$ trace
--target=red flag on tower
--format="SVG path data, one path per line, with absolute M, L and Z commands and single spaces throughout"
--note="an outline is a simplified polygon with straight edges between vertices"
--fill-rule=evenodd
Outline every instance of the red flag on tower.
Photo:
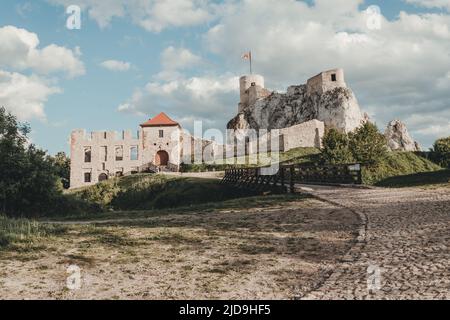
M 247 52 L 242 55 L 242 59 L 247 60 L 249 60 L 250 66 L 250 74 L 252 74 L 252 55 L 251 51 L 249 51 Z
M 247 52 L 242 55 L 242 59 L 246 60 L 250 60 L 251 58 L 251 51 Z

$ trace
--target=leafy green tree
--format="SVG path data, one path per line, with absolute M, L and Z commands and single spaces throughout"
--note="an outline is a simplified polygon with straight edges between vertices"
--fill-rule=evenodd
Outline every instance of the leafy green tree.
M 353 132 L 349 134 L 349 147 L 353 157 L 356 161 L 369 166 L 374 166 L 381 162 L 386 156 L 388 151 L 387 146 L 387 142 L 385 136 L 379 132 L 377 126 L 370 122 L 366 122 L 365 124 L 358 128 Z
M 42 212 L 51 207 L 52 199 L 59 194 L 57 184 L 58 181 L 53 163 L 48 158 L 45 152 L 36 148 L 33 144 L 29 144 L 27 137 L 30 131 L 29 126 L 18 122 L 15 116 L 7 112 L 3 106 L 0 110 L 0 211 L 6 214 L 15 216 L 20 215 L 38 212 Z
M 342 133 L 335 129 L 329 129 L 325 134 L 322 141 L 323 145 L 321 152 L 321 158 L 325 163 L 334 164 L 350 163 L 354 161 L 353 156 L 349 147 L 349 143 L 350 143 L 348 135 L 344 133 Z
M 60 178 L 62 184 L 64 189 L 68 189 L 70 186 L 70 160 L 67 156 L 65 152 L 59 152 L 53 157 L 49 157 L 51 161 L 52 161 L 56 171 L 57 176 Z
M 450 168 L 450 136 L 446 138 L 444 138 L 438 139 L 434 144 L 432 150 L 432 156 L 434 161 L 443 167 Z

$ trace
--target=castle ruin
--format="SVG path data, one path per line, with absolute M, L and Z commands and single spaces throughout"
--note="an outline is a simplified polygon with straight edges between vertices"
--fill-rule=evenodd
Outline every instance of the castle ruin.
M 240 99 L 238 105 L 238 113 L 227 125 L 226 141 L 222 144 L 192 136 L 183 130 L 179 124 L 162 113 L 142 124 L 134 137 L 130 130 L 121 133 L 104 131 L 87 134 L 85 130 L 74 130 L 71 135 L 71 188 L 76 188 L 97 183 L 112 177 L 141 172 L 157 172 L 162 170 L 179 171 L 181 163 L 191 163 L 192 158 L 200 159 L 200 163 L 210 160 L 229 158 L 269 151 L 286 151 L 300 147 L 321 147 L 321 143 L 326 127 L 333 127 L 345 132 L 352 131 L 366 121 L 351 90 L 345 85 L 343 69 L 332 69 L 309 79 L 305 85 L 290 86 L 285 93 L 273 92 L 265 88 L 263 75 L 245 75 L 240 78 Z

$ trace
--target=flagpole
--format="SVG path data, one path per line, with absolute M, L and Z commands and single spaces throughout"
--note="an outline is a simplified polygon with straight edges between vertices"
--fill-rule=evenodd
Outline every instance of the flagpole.
M 249 55 L 250 65 L 250 75 L 252 75 L 252 55 L 251 51 L 249 51 Z

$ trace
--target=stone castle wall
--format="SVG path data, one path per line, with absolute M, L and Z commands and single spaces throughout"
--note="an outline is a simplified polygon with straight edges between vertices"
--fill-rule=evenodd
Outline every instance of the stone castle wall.
M 303 123 L 286 128 L 280 129 L 280 133 L 283 137 L 283 150 L 288 151 L 295 148 L 304 147 L 312 147 L 321 148 L 322 144 L 322 139 L 325 133 L 325 126 L 324 122 L 316 120 L 312 120 Z
M 105 174 L 112 177 L 120 172 L 123 174 L 133 171 L 138 170 L 141 164 L 141 157 L 143 149 L 140 137 L 141 131 L 137 137 L 133 137 L 131 131 L 124 131 L 122 134 L 114 131 L 104 132 L 94 132 L 87 134 L 85 130 L 74 130 L 71 135 L 71 188 L 74 188 L 86 185 L 91 185 L 97 183 L 101 174 Z M 116 148 L 121 146 L 123 160 L 116 162 Z M 131 160 L 131 147 L 137 148 L 138 160 Z M 84 183 L 85 173 L 91 173 L 91 182 Z M 85 162 L 85 152 L 90 149 L 90 162 Z
M 310 95 L 316 93 L 321 95 L 328 91 L 332 90 L 339 87 L 345 88 L 347 87 L 345 82 L 343 69 L 334 69 L 322 72 L 319 74 L 307 80 L 307 94 Z

